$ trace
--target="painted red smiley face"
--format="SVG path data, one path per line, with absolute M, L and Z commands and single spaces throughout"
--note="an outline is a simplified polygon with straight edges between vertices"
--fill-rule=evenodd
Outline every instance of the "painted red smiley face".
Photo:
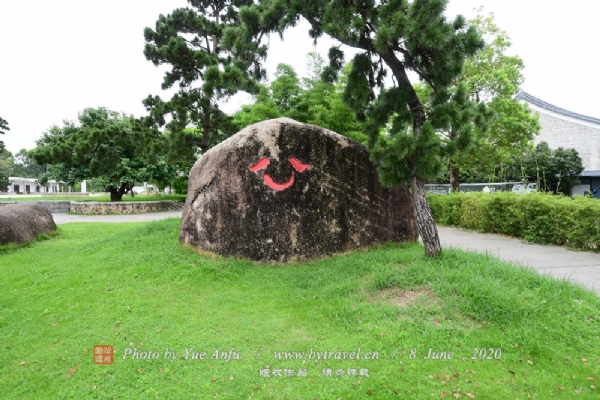
M 286 189 L 292 186 L 294 182 L 294 171 L 292 171 L 291 177 L 287 182 L 281 183 L 274 182 L 272 178 L 266 172 L 263 176 L 263 179 L 266 185 L 273 189 L 277 191 L 281 191 Z M 305 164 L 293 157 L 287 159 L 292 165 L 294 169 L 300 173 L 304 172 L 306 169 L 310 169 L 310 164 Z M 269 165 L 270 159 L 266 157 L 263 158 L 253 165 L 249 167 L 249 171 L 256 172 L 265 168 Z

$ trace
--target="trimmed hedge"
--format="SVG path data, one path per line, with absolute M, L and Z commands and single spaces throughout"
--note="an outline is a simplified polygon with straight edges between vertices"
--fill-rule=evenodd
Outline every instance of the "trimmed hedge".
M 427 194 L 429 202 L 436 224 L 455 226 L 490 233 L 497 233 L 524 239 L 535 243 L 552 244 L 588 251 L 600 252 L 600 202 L 594 199 L 577 196 L 574 200 L 569 197 L 540 193 L 521 195 L 508 192 L 488 194 L 471 192 L 448 195 Z

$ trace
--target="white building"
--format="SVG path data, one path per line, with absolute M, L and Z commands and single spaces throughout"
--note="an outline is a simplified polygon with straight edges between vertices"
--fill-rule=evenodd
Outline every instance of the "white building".
M 589 193 L 592 197 L 600 199 L 600 119 L 568 111 L 543 101 L 525 92 L 521 92 L 516 97 L 519 101 L 527 102 L 531 110 L 539 113 L 539 119 L 541 126 L 541 131 L 534 141 L 536 145 L 543 141 L 547 142 L 551 149 L 564 148 L 575 148 L 582 160 L 584 170 L 580 176 L 581 184 L 572 188 L 571 195 L 581 195 Z
M 38 180 L 29 178 L 13 177 L 8 177 L 9 182 L 7 193 L 18 194 L 48 193 L 58 193 L 60 188 L 59 182 L 54 180 L 50 180 L 44 185 L 39 184 Z
M 585 171 L 600 170 L 600 119 L 587 116 L 566 110 L 553 105 L 524 92 L 520 92 L 516 97 L 519 100 L 528 103 L 530 109 L 535 112 L 539 112 L 539 121 L 541 125 L 541 132 L 533 139 L 536 145 L 543 141 L 547 142 L 551 149 L 556 149 L 559 147 L 576 149 L 581 158 Z

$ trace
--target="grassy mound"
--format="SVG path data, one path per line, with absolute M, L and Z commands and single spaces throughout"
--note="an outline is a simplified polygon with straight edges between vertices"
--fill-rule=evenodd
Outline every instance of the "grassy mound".
M 199 254 L 178 244 L 179 218 L 144 224 L 64 224 L 58 237 L 0 253 L 0 330 L 3 340 L 0 350 L 0 384 L 3 398 L 91 398 L 360 399 L 416 399 L 447 398 L 509 399 L 597 398 L 600 367 L 600 298 L 573 284 L 541 276 L 529 269 L 516 267 L 487 256 L 447 249 L 436 261 L 425 258 L 420 244 L 386 245 L 298 265 L 272 265 Z M 112 345 L 115 351 L 113 365 L 94 365 L 94 345 Z M 431 352 L 436 358 L 425 359 Z

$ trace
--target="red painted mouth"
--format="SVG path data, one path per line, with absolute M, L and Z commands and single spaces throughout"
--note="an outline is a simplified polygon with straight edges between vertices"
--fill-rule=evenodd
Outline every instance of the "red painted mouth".
M 263 180 L 265 184 L 274 190 L 279 191 L 285 190 L 293 185 L 294 181 L 294 171 L 292 171 L 291 177 L 287 182 L 281 183 L 274 182 L 272 178 L 267 174 L 263 174 Z M 293 157 L 288 158 L 294 169 L 300 173 L 304 172 L 306 169 L 310 169 L 310 164 L 305 164 Z M 260 160 L 255 164 L 249 167 L 249 171 L 256 172 L 265 168 L 269 165 L 270 159 L 265 157 Z
M 265 183 L 266 184 L 273 189 L 277 191 L 281 191 L 286 189 L 293 185 L 294 181 L 294 173 L 292 170 L 292 174 L 290 178 L 287 182 L 283 183 L 278 183 L 274 182 L 272 178 L 267 174 L 263 174 L 263 179 Z

